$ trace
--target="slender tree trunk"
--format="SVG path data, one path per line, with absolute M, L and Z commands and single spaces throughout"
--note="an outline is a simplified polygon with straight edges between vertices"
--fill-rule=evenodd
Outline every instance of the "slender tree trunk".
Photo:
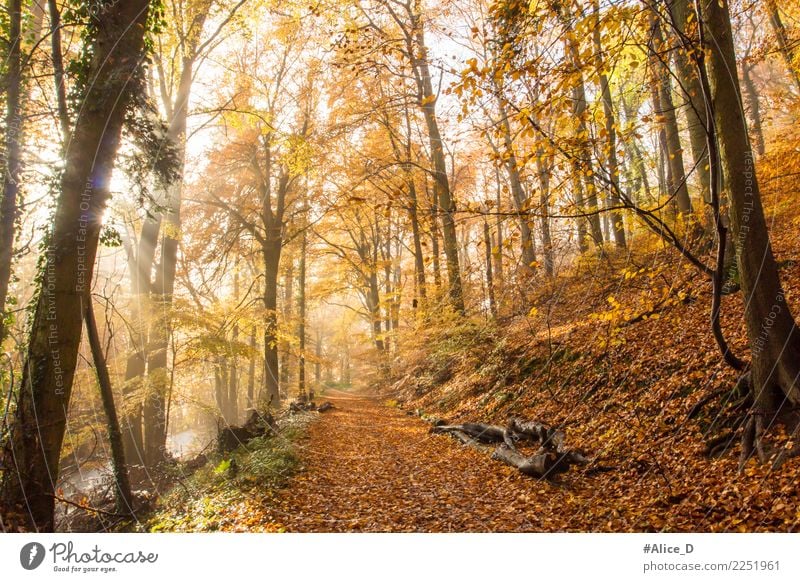
M 315 353 L 316 358 L 315 365 L 315 382 L 314 389 L 318 391 L 321 387 L 322 369 L 322 332 L 318 329 L 316 330 Z
M 599 80 L 603 105 L 604 116 L 607 144 L 606 156 L 608 164 L 608 172 L 612 187 L 608 197 L 608 206 L 620 208 L 621 202 L 618 194 L 619 186 L 619 165 L 616 152 L 617 148 L 616 117 L 614 113 L 611 92 L 607 76 L 605 72 L 605 62 L 600 32 L 600 13 L 599 0 L 593 0 L 593 8 L 595 16 L 595 25 L 593 31 L 593 41 L 596 54 L 596 66 L 599 73 Z M 611 210 L 610 215 L 610 226 L 613 233 L 615 243 L 618 248 L 625 248 L 626 244 L 623 214 L 621 210 Z
M 420 231 L 418 208 L 418 201 L 416 187 L 412 178 L 406 181 L 409 193 L 409 203 L 408 210 L 412 231 L 412 238 L 414 249 L 414 262 L 415 274 L 416 294 L 425 310 L 426 304 L 426 287 L 425 264 Z
M 684 166 L 683 153 L 672 94 L 670 75 L 665 63 L 661 59 L 667 58 L 663 55 L 666 45 L 662 33 L 660 17 L 657 13 L 653 13 L 651 20 L 652 41 L 650 47 L 653 82 L 658 93 L 658 102 L 654 102 L 654 112 L 660 118 L 666 139 L 666 161 L 669 167 L 669 174 L 671 178 L 668 182 L 669 195 L 673 197 L 679 213 L 689 215 L 692 211 L 692 205 L 689 197 Z
M 797 49 L 790 46 L 788 35 L 780 15 L 777 4 L 775 0 L 764 0 L 770 22 L 776 37 L 779 51 L 786 65 L 788 73 L 798 92 L 800 92 L 800 70 L 798 70 L 797 56 L 796 53 Z
M 522 272 L 529 276 L 533 274 L 533 266 L 536 261 L 535 246 L 527 212 L 528 208 L 528 195 L 522 184 L 518 162 L 515 154 L 510 125 L 506 108 L 501 98 L 498 97 L 498 105 L 501 118 L 500 122 L 503 135 L 505 166 L 508 175 L 514 209 L 517 213 L 521 235 L 522 259 Z M 499 87 L 496 88 L 499 94 Z
M 697 72 L 692 63 L 687 52 L 679 47 L 674 52 L 675 72 L 686 104 L 684 109 L 686 117 L 694 166 L 694 170 L 697 174 L 701 190 L 701 200 L 708 202 L 710 193 L 710 178 L 708 156 L 706 145 L 706 112 L 702 97 L 702 90 Z M 689 0 L 668 0 L 667 5 L 672 21 L 677 33 L 684 35 L 692 34 L 687 22 L 689 11 Z
M 7 506 L 25 508 L 31 528 L 50 532 L 54 525 L 54 485 L 57 477 L 85 310 L 88 300 L 102 219 L 109 193 L 108 186 L 119 143 L 122 125 L 141 62 L 149 4 L 148 0 L 129 0 L 114 4 L 99 12 L 90 25 L 96 27 L 96 39 L 86 51 L 90 56 L 85 77 L 93 79 L 80 102 L 85 104 L 76 120 L 74 135 L 67 147 L 53 229 L 47 245 L 42 288 L 36 303 L 11 440 L 14 469 L 5 483 L 4 494 Z
M 236 347 L 230 357 L 230 372 L 228 388 L 228 403 L 230 424 L 238 424 L 239 393 L 238 354 L 239 328 L 238 318 L 233 324 L 231 340 Z M 239 299 L 240 288 L 239 273 L 238 266 L 235 265 L 233 288 L 233 293 L 234 301 L 238 303 Z
M 504 292 L 504 276 L 503 253 L 502 251 L 504 242 L 503 232 L 502 201 L 502 191 L 499 168 L 495 168 L 495 200 L 497 213 L 495 226 L 496 234 L 496 253 L 493 248 L 494 268 L 494 272 L 498 297 L 498 301 L 501 305 Z M 498 305 L 498 312 L 500 309 L 500 305 Z
M 283 316 L 288 336 L 288 331 L 291 327 L 294 317 L 294 256 L 287 256 L 288 264 L 284 273 L 283 296 Z M 280 341 L 280 356 L 281 360 L 280 377 L 280 384 L 282 392 L 288 393 L 291 382 L 291 348 L 288 338 Z
M 307 236 L 305 230 L 302 236 L 301 243 L 298 290 L 298 301 L 299 319 L 298 326 L 299 348 L 298 371 L 298 389 L 301 400 L 307 398 L 306 373 L 305 361 L 306 337 L 306 270 Z
M 553 277 L 554 273 L 554 261 L 549 212 L 550 200 L 550 168 L 546 166 L 543 156 L 542 150 L 538 148 L 536 158 L 537 170 L 540 187 L 540 206 L 541 220 L 540 218 L 542 237 L 543 255 L 545 274 L 549 277 Z
M 85 319 L 87 334 L 106 418 L 116 489 L 116 512 L 123 514 L 130 514 L 133 510 L 133 499 L 122 440 L 122 434 L 115 404 L 112 386 L 93 308 L 90 300 L 86 306 L 86 314 Z
M 256 341 L 256 328 L 254 325 L 251 329 L 249 344 L 251 351 L 249 362 L 247 392 L 247 408 L 251 409 L 255 408 L 255 400 L 256 360 L 255 353 L 257 348 Z
M 269 241 L 263 247 L 262 252 L 264 264 L 265 284 L 263 298 L 265 313 L 264 350 L 264 383 L 263 404 L 278 408 L 281 400 L 279 378 L 279 370 L 277 304 L 277 297 L 278 275 L 281 252 L 281 239 Z
M 431 197 L 431 214 L 430 218 L 431 222 L 430 232 L 432 247 L 432 262 L 434 278 L 434 283 L 437 290 L 441 289 L 442 285 L 441 275 L 439 237 L 438 220 L 438 205 L 436 201 L 435 191 Z M 425 180 L 426 188 L 426 193 L 430 194 L 427 187 L 427 176 Z
M 641 199 L 641 194 L 644 194 L 645 199 L 649 201 L 652 198 L 649 180 L 645 166 L 644 157 L 638 144 L 635 135 L 631 135 L 620 141 L 623 146 L 628 160 L 628 167 L 634 170 L 636 177 L 636 181 L 633 186 L 637 193 L 636 200 Z M 622 95 L 621 102 L 625 118 L 626 124 L 630 125 L 636 123 L 633 107 L 626 98 Z
M 51 49 L 51 54 L 54 77 L 58 115 L 64 144 L 65 148 L 71 132 L 67 102 L 65 76 L 63 61 L 61 34 L 61 17 L 56 0 L 48 0 L 48 5 L 50 21 Z
M 754 141 L 755 148 L 758 156 L 763 156 L 765 152 L 765 145 L 761 119 L 760 105 L 757 90 L 751 74 L 753 64 L 746 62 L 742 66 L 742 76 L 744 93 L 748 107 L 749 121 Z
M 465 313 L 461 275 L 458 257 L 458 245 L 455 218 L 455 205 L 449 183 L 443 145 L 436 112 L 436 96 L 433 91 L 424 34 L 421 23 L 416 22 L 416 46 L 409 47 L 418 77 L 421 108 L 426 122 L 430 144 L 434 183 L 434 191 L 437 209 L 442 218 L 444 251 L 446 259 L 450 300 L 453 307 L 458 313 Z M 413 57 L 418 53 L 419 58 Z
M 380 307 L 380 296 L 377 273 L 373 265 L 368 275 L 367 300 L 367 307 L 370 314 L 372 326 L 373 340 L 377 350 L 382 354 L 385 350 L 385 345 L 383 337 Z
M 135 256 L 129 267 L 131 283 L 131 335 L 130 339 L 131 347 L 126 363 L 126 367 L 122 389 L 123 399 L 123 443 L 128 461 L 132 463 L 145 465 L 143 426 L 143 401 L 145 390 L 145 376 L 147 365 L 149 337 L 152 320 L 151 313 L 151 283 L 156 250 L 161 221 L 161 212 L 155 211 L 148 215 L 143 224 Z
M 571 67 L 576 77 L 572 88 L 573 106 L 573 113 L 577 124 L 576 131 L 577 138 L 580 143 L 573 165 L 573 183 L 579 212 L 589 213 L 588 220 L 591 236 L 597 248 L 602 247 L 603 241 L 596 186 L 593 176 L 594 172 L 587 142 L 588 131 L 586 118 L 588 108 L 583 76 L 582 72 L 583 68 L 579 50 L 572 27 L 572 16 L 567 5 L 561 5 L 559 15 L 567 30 L 564 40 L 565 50 L 568 56 Z M 581 251 L 586 250 L 585 237 L 581 229 L 581 224 L 585 219 L 579 219 L 578 241 Z M 579 183 L 583 180 L 583 186 Z
M 492 239 L 488 219 L 484 219 L 483 227 L 485 254 L 485 263 L 486 281 L 489 304 L 490 312 L 492 318 L 497 318 L 497 308 L 495 298 L 494 284 L 492 268 L 492 255 L 491 251 Z
M 152 348 L 147 355 L 147 388 L 143 409 L 145 463 L 149 465 L 156 464 L 166 458 L 166 444 L 167 432 L 166 403 L 168 399 L 169 375 L 167 371 L 169 342 L 171 331 L 171 317 L 181 225 L 180 212 L 181 208 L 183 173 L 185 162 L 186 128 L 188 113 L 188 106 L 194 71 L 194 59 L 186 56 L 182 64 L 181 75 L 167 135 L 168 141 L 175 149 L 179 165 L 177 176 L 166 188 L 166 208 L 163 219 L 164 226 L 161 243 L 161 260 L 156 272 L 155 280 L 152 288 L 155 317 L 151 331 L 150 340 Z
M 6 62 L 5 165 L 4 169 L 2 201 L 0 205 L 0 347 L 6 335 L 5 316 L 5 307 L 10 282 L 18 207 L 17 201 L 21 168 L 20 156 L 22 135 L 22 120 L 20 103 L 22 83 L 21 68 L 21 21 L 22 17 L 21 0 L 8 0 L 6 8 L 9 20 L 9 44 Z

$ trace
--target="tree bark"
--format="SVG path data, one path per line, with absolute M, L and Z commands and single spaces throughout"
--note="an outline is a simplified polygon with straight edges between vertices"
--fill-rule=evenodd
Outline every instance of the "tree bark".
M 607 76 L 605 72 L 605 60 L 603 56 L 603 50 L 600 31 L 601 26 L 599 0 L 593 0 L 593 8 L 595 16 L 595 25 L 593 29 L 593 42 L 596 55 L 595 59 L 598 72 L 603 108 L 607 146 L 606 159 L 607 157 L 609 179 L 612 185 L 608 198 L 608 204 L 612 207 L 620 208 L 621 204 L 618 193 L 619 189 L 619 165 L 616 152 L 617 148 L 616 120 L 613 108 L 611 92 Z M 622 210 L 617 209 L 610 212 L 611 228 L 616 246 L 625 249 L 626 243 L 623 216 Z
M 541 148 L 537 150 L 536 160 L 540 189 L 540 210 L 541 216 L 540 221 L 541 225 L 544 267 L 547 277 L 553 277 L 555 271 L 553 247 L 551 234 L 549 213 L 550 203 L 550 169 L 545 163 Z
M 121 429 L 114 400 L 113 390 L 107 365 L 101 342 L 93 307 L 91 301 L 87 304 L 85 320 L 87 333 L 107 424 L 108 435 L 111 452 L 113 469 L 116 487 L 116 512 L 122 514 L 131 514 L 133 510 L 133 500 L 125 455 L 123 446 Z
M 558 14 L 566 30 L 564 41 L 565 49 L 571 70 L 575 73 L 576 79 L 572 87 L 573 113 L 577 124 L 575 133 L 578 143 L 576 154 L 573 159 L 573 184 L 579 213 L 590 213 L 587 219 L 579 218 L 578 238 L 579 250 L 586 251 L 585 230 L 581 225 L 588 220 L 590 235 L 596 247 L 602 247 L 603 239 L 594 174 L 593 166 L 586 141 L 589 137 L 586 118 L 588 106 L 582 70 L 583 66 L 572 26 L 572 15 L 567 5 L 558 5 Z
M 283 296 L 282 300 L 283 314 L 283 318 L 287 332 L 286 337 L 280 343 L 280 357 L 281 361 L 280 372 L 280 384 L 282 392 L 288 393 L 291 382 L 291 348 L 288 336 L 288 331 L 291 327 L 294 317 L 294 289 L 295 285 L 294 276 L 295 260 L 294 256 L 286 256 L 288 263 L 285 268 L 283 279 Z
M 776 37 L 779 51 L 786 65 L 788 73 L 798 92 L 800 92 L 800 72 L 797 67 L 797 57 L 795 48 L 790 47 L 788 36 L 775 0 L 764 0 L 770 22 Z
M 455 205 L 449 183 L 443 145 L 436 112 L 436 96 L 433 91 L 423 28 L 417 14 L 414 24 L 416 34 L 413 40 L 409 39 L 408 50 L 416 74 L 420 97 L 420 104 L 426 124 L 431 150 L 430 155 L 433 168 L 434 192 L 437 210 L 442 219 L 443 238 L 447 269 L 450 301 L 457 313 L 465 314 L 461 274 L 458 256 L 458 244 L 455 219 Z
M 264 266 L 265 282 L 263 301 L 265 311 L 264 350 L 264 389 L 262 405 L 267 405 L 277 408 L 281 401 L 279 378 L 278 328 L 277 313 L 277 291 L 279 266 L 282 246 L 280 237 L 276 241 L 273 237 L 262 246 L 262 254 Z
M 654 101 L 654 112 L 661 119 L 660 123 L 665 133 L 666 147 L 666 162 L 669 168 L 668 194 L 674 197 L 674 202 L 680 214 L 690 214 L 692 210 L 692 205 L 689 197 L 684 166 L 683 153 L 672 94 L 669 72 L 664 62 L 665 41 L 663 36 L 659 13 L 653 12 L 651 19 L 652 40 L 650 46 L 651 57 L 650 62 L 652 69 L 654 88 L 658 95 L 658 101 Z
M 307 398 L 306 373 L 305 360 L 306 338 L 306 271 L 307 235 L 304 229 L 301 241 L 298 290 L 298 301 L 299 319 L 298 326 L 299 348 L 298 371 L 298 389 L 301 399 Z
M 9 22 L 9 44 L 6 62 L 5 161 L 2 198 L 0 205 L 0 347 L 6 335 L 6 317 L 5 308 L 11 276 L 11 272 L 18 208 L 17 202 L 21 169 L 20 157 L 22 134 L 22 118 L 20 110 L 20 102 L 22 85 L 21 64 L 21 23 L 22 17 L 21 0 L 8 0 L 7 7 Z
M 514 208 L 517 213 L 521 237 L 522 272 L 528 276 L 533 275 L 533 267 L 536 260 L 535 245 L 528 217 L 528 195 L 522 184 L 519 166 L 514 150 L 514 146 L 507 111 L 501 97 L 497 96 L 498 106 L 501 118 L 500 122 L 505 150 L 504 155 L 504 165 L 508 174 Z M 498 94 L 501 88 L 496 87 Z
M 710 178 L 708 156 L 708 152 L 706 148 L 706 125 L 707 121 L 702 89 L 697 73 L 686 50 L 679 47 L 674 53 L 675 70 L 685 101 L 684 110 L 686 117 L 695 173 L 697 173 L 701 190 L 701 199 L 708 202 L 710 194 Z M 667 5 L 676 34 L 685 35 L 690 35 L 687 19 L 689 12 L 689 0 L 668 0 Z
M 736 61 L 727 0 L 697 0 L 700 18 L 709 41 L 705 43 L 708 53 L 706 66 L 711 87 L 709 106 L 713 106 L 713 115 L 719 142 L 722 167 L 731 203 L 731 224 L 737 251 L 742 294 L 746 300 L 745 320 L 751 353 L 751 392 L 754 404 L 754 439 L 758 448 L 759 432 L 773 422 L 779 413 L 800 403 L 797 380 L 800 375 L 800 334 L 785 299 L 765 220 L 745 116 L 741 106 L 741 94 L 736 69 Z
M 765 152 L 765 145 L 761 119 L 760 105 L 757 90 L 753 81 L 751 72 L 753 67 L 752 63 L 746 62 L 742 66 L 742 76 L 744 93 L 748 107 L 748 115 L 753 138 L 754 139 L 756 152 L 759 156 L 763 156 Z
M 492 239 L 489 224 L 485 217 L 483 225 L 485 256 L 485 262 L 486 282 L 490 313 L 492 318 L 497 318 L 497 313 L 492 266 L 492 251 L 491 253 Z

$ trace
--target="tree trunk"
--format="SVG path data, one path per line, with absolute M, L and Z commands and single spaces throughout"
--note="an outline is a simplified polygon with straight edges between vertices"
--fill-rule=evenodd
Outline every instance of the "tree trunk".
M 484 234 L 485 262 L 486 282 L 491 318 L 497 318 L 497 312 L 492 267 L 492 251 L 491 253 L 492 239 L 488 220 L 485 217 L 483 227 Z
M 5 162 L 2 199 L 0 203 L 0 347 L 6 335 L 5 316 L 5 307 L 10 282 L 18 207 L 17 201 L 21 168 L 20 156 L 22 135 L 22 117 L 20 113 L 20 101 L 22 84 L 21 69 L 21 0 L 9 0 L 7 4 L 9 27 L 8 31 L 10 42 L 6 59 L 6 71 Z
M 262 246 L 262 253 L 264 265 L 265 283 L 263 295 L 263 300 L 265 311 L 264 350 L 264 391 L 260 405 L 265 406 L 278 407 L 281 401 L 279 379 L 278 329 L 277 314 L 277 295 L 278 275 L 281 252 L 281 240 L 273 240 Z
M 30 527 L 43 531 L 52 531 L 54 524 L 54 486 L 57 476 L 79 347 L 84 314 L 88 301 L 103 214 L 109 194 L 108 188 L 125 115 L 140 67 L 149 5 L 148 0 L 130 0 L 111 5 L 96 15 L 90 26 L 96 26 L 96 38 L 86 50 L 90 56 L 85 77 L 94 80 L 86 88 L 81 102 L 85 104 L 76 120 L 74 135 L 67 148 L 54 224 L 46 252 L 42 287 L 35 308 L 11 440 L 15 469 L 5 484 L 4 497 L 8 506 L 26 507 Z
M 436 111 L 436 96 L 433 91 L 431 76 L 427 59 L 427 50 L 421 23 L 416 22 L 416 48 L 412 45 L 409 49 L 418 80 L 421 107 L 426 124 L 430 144 L 434 183 L 434 193 L 437 210 L 442 219 L 444 249 L 447 269 L 450 301 L 454 309 L 459 313 L 465 313 L 462 284 L 458 256 L 458 245 L 455 218 L 455 205 L 450 188 L 443 146 Z M 413 57 L 418 52 L 420 57 Z
M 688 192 L 684 167 L 683 153 L 672 94 L 670 75 L 666 65 L 662 60 L 666 45 L 662 33 L 660 15 L 654 11 L 651 18 L 652 42 L 650 48 L 651 55 L 650 62 L 652 69 L 654 88 L 658 95 L 658 102 L 654 102 L 654 112 L 660 118 L 666 141 L 666 161 L 669 167 L 668 194 L 674 197 L 674 202 L 680 214 L 689 214 L 693 211 Z
M 315 380 L 314 389 L 319 391 L 321 387 L 322 369 L 322 332 L 318 328 L 316 331 L 315 354 L 316 358 L 315 365 Z
M 66 89 L 61 37 L 61 17 L 56 0 L 48 0 L 48 6 L 50 21 L 51 50 L 58 114 L 62 135 L 63 142 L 65 148 L 69 139 L 71 130 L 67 102 Z
M 543 157 L 543 151 L 539 149 L 536 156 L 537 171 L 540 185 L 540 206 L 543 255 L 545 274 L 549 277 L 553 277 L 554 273 L 554 261 L 552 240 L 551 236 L 549 212 L 550 182 L 550 168 L 546 166 Z
M 517 213 L 521 235 L 522 259 L 522 272 L 528 276 L 533 275 L 533 267 L 536 260 L 534 240 L 527 213 L 528 207 L 528 195 L 522 184 L 518 162 L 515 154 L 510 125 L 507 112 L 501 98 L 498 97 L 498 104 L 501 120 L 500 120 L 505 150 L 504 155 L 504 163 L 509 179 L 514 209 Z M 496 88 L 499 94 L 499 87 Z
M 751 366 L 751 391 L 754 403 L 754 437 L 757 442 L 761 429 L 772 424 L 782 408 L 796 408 L 800 401 L 797 379 L 800 375 L 800 334 L 785 299 L 767 230 L 746 122 L 741 106 L 741 93 L 736 72 L 736 61 L 727 0 L 698 0 L 703 26 L 709 40 L 706 45 L 708 52 L 707 70 L 711 88 L 711 97 L 723 171 L 731 203 L 731 223 L 736 244 L 742 294 L 746 298 L 745 319 L 752 360 Z
M 435 192 L 431 192 L 428 186 L 428 178 L 426 172 L 425 177 L 425 187 L 426 195 L 430 203 L 430 233 L 432 248 L 432 262 L 434 278 L 434 284 L 437 291 L 441 289 L 442 283 L 441 278 L 440 255 L 439 239 L 438 218 L 438 205 L 436 201 L 436 197 Z
M 706 145 L 706 114 L 701 85 L 696 71 L 687 52 L 679 46 L 674 53 L 675 72 L 686 103 L 684 109 L 686 117 L 694 165 L 694 171 L 698 174 L 701 191 L 701 199 L 708 202 L 710 194 L 710 180 L 708 156 Z M 689 6 L 689 0 L 668 0 L 667 5 L 676 34 L 689 35 L 691 31 L 687 25 Z
M 256 368 L 256 359 L 255 355 L 256 347 L 256 328 L 253 326 L 250 333 L 249 345 L 251 349 L 251 354 L 249 360 L 247 392 L 247 408 L 252 410 L 255 406 L 255 390 Z
M 367 302 L 367 307 L 371 320 L 373 340 L 377 350 L 381 353 L 385 351 L 385 345 L 383 337 L 380 308 L 380 296 L 377 273 L 373 264 L 368 275 Z
M 294 256 L 287 256 L 288 263 L 284 274 L 283 293 L 283 318 L 287 332 L 287 338 L 280 342 L 280 356 L 281 360 L 280 375 L 280 386 L 283 393 L 288 393 L 291 382 L 291 347 L 288 338 L 288 331 L 291 327 L 294 316 Z
M 299 348 L 298 371 L 298 389 L 301 400 L 307 397 L 305 358 L 306 340 L 306 270 L 307 236 L 305 230 L 302 236 L 301 243 L 298 290 L 298 301 L 299 319 L 298 326 Z
M 600 13 L 599 0 L 593 0 L 593 8 L 595 15 L 595 25 L 593 31 L 593 42 L 596 55 L 596 65 L 599 75 L 599 80 L 603 106 L 607 145 L 606 159 L 607 157 L 609 179 L 612 184 L 611 190 L 608 196 L 608 204 L 612 207 L 620 208 L 621 204 L 618 193 L 619 189 L 619 166 L 616 153 L 617 147 L 616 122 L 609 83 L 605 70 L 605 62 L 601 40 L 600 29 Z M 626 248 L 626 243 L 622 210 L 612 210 L 609 216 L 615 243 L 618 248 Z
M 796 49 L 791 47 L 785 27 L 780 16 L 777 4 L 775 0 L 764 0 L 770 22 L 776 37 L 779 51 L 786 65 L 788 73 L 798 92 L 800 92 L 800 71 L 798 71 L 798 65 L 796 62 Z
M 167 432 L 166 403 L 168 399 L 169 377 L 167 370 L 169 341 L 171 332 L 171 316 L 181 225 L 180 212 L 181 208 L 183 173 L 185 162 L 186 128 L 188 113 L 188 104 L 193 80 L 194 66 L 194 57 L 184 57 L 182 65 L 181 75 L 172 111 L 172 117 L 167 134 L 168 143 L 175 148 L 179 166 L 176 178 L 166 187 L 166 207 L 163 218 L 164 226 L 161 243 L 161 257 L 152 289 L 155 317 L 151 331 L 150 341 L 152 348 L 147 357 L 147 388 L 143 409 L 145 464 L 154 465 L 166 458 L 166 444 Z
M 746 61 L 742 66 L 742 76 L 744 93 L 748 107 L 749 120 L 757 154 L 762 157 L 765 152 L 765 145 L 761 119 L 761 115 L 758 94 L 755 84 L 752 78 L 751 72 L 753 65 Z
M 133 500 L 122 440 L 122 434 L 115 405 L 112 386 L 92 304 L 90 300 L 86 307 L 85 324 L 97 378 L 106 419 L 116 487 L 116 512 L 123 514 L 130 514 L 133 510 Z
M 230 357 L 230 372 L 228 388 L 228 415 L 230 424 L 238 424 L 238 416 L 239 400 L 238 396 L 239 390 L 238 357 L 239 325 L 238 318 L 234 323 L 231 337 L 233 345 L 236 346 Z M 233 293 L 234 301 L 238 303 L 240 290 L 239 275 L 238 266 L 235 265 L 233 288 Z
M 579 50 L 572 27 L 572 16 L 567 6 L 560 5 L 559 15 L 564 25 L 567 29 L 564 39 L 565 51 L 568 56 L 570 66 L 576 77 L 572 90 L 573 106 L 573 112 L 577 125 L 575 134 L 579 143 L 573 162 L 573 182 L 579 213 L 588 213 L 589 231 L 594 243 L 598 248 L 602 246 L 603 241 L 596 188 L 593 167 L 587 143 L 588 136 L 587 121 L 587 100 L 582 72 L 583 68 Z M 586 249 L 584 230 L 580 226 L 584 219 L 578 218 L 579 225 L 578 240 L 581 251 Z
M 425 310 L 426 304 L 426 282 L 424 257 L 420 232 L 418 209 L 418 203 L 416 187 L 412 177 L 407 182 L 409 198 L 409 202 L 408 211 L 412 229 L 412 236 L 414 248 L 414 264 L 415 272 L 416 294 Z
M 143 225 L 133 262 L 129 262 L 129 270 L 131 282 L 131 335 L 130 339 L 131 350 L 127 358 L 122 392 L 123 396 L 123 443 L 128 462 L 144 465 L 145 461 L 142 410 L 142 405 L 145 389 L 144 385 L 148 354 L 148 348 L 152 318 L 150 299 L 152 284 L 152 276 L 159 231 L 161 223 L 161 212 L 154 209 L 148 215 Z
M 495 198 L 497 214 L 495 227 L 496 233 L 496 253 L 493 247 L 494 270 L 498 299 L 501 304 L 504 293 L 504 274 L 503 255 L 502 251 L 504 242 L 503 232 L 502 201 L 501 195 L 502 193 L 499 168 L 495 168 Z

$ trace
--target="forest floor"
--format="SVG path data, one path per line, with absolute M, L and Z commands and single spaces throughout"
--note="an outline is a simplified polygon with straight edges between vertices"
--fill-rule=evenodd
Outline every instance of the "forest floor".
M 331 411 L 307 418 L 303 432 L 292 441 L 294 462 L 290 478 L 274 483 L 224 478 L 206 480 L 185 499 L 167 499 L 162 508 L 145 526 L 150 531 L 345 532 L 446 532 L 533 531 L 562 527 L 562 523 L 545 526 L 539 516 L 545 495 L 554 485 L 534 481 L 492 460 L 481 451 L 463 446 L 448 436 L 428 434 L 431 424 L 371 395 L 330 390 L 323 397 L 335 405 Z
M 488 456 L 449 437 L 428 434 L 430 424 L 370 396 L 343 392 L 330 392 L 324 396 L 336 407 L 311 424 L 300 453 L 302 469 L 263 509 L 266 518 L 290 532 L 389 531 L 400 532 L 535 531 L 542 528 L 537 515 L 542 502 L 530 480 L 490 460 Z

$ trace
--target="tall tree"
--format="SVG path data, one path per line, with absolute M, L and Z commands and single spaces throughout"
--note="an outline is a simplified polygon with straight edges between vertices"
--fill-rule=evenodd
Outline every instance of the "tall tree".
M 4 147 L 5 153 L 2 195 L 0 203 L 0 347 L 6 335 L 6 314 L 5 309 L 10 281 L 18 208 L 19 185 L 21 174 L 21 161 L 20 157 L 22 134 L 21 99 L 22 79 L 22 13 L 21 0 L 8 0 L 6 8 L 8 15 L 8 33 L 5 58 L 6 66 L 5 77 L 6 101 Z
M 607 66 L 601 39 L 601 21 L 599 0 L 593 0 L 593 9 L 595 21 L 593 29 L 593 42 L 595 53 L 595 63 L 598 73 L 604 117 L 604 124 L 607 143 L 605 147 L 608 166 L 608 174 L 611 185 L 611 190 L 608 196 L 609 206 L 618 210 L 611 210 L 612 230 L 616 246 L 620 248 L 626 248 L 625 232 L 622 211 L 618 209 L 621 205 L 621 201 L 619 197 L 619 165 L 617 157 L 617 135 L 616 131 L 617 123 L 613 107 L 611 91 L 607 75 L 605 71 Z
M 761 440 L 762 433 L 777 420 L 792 418 L 792 426 L 797 420 L 796 408 L 800 402 L 800 333 L 785 298 L 768 233 L 745 115 L 741 105 L 741 93 L 737 74 L 730 74 L 737 69 L 728 0 L 695 0 L 704 31 L 704 46 L 708 52 L 707 68 L 711 91 L 706 102 L 713 112 L 714 128 L 719 144 L 719 154 L 731 203 L 731 223 L 736 246 L 742 293 L 745 301 L 745 321 L 751 353 L 750 391 L 753 401 L 753 408 L 744 437 L 744 457 L 755 447 L 763 461 L 767 458 Z
M 657 10 L 653 9 L 650 22 L 651 41 L 649 46 L 650 54 L 650 60 L 653 88 L 653 108 L 665 137 L 665 160 L 669 170 L 668 195 L 674 198 L 674 203 L 680 213 L 689 215 L 692 211 L 692 206 L 688 191 L 684 166 L 683 152 L 672 93 L 671 79 L 665 55 L 666 44 L 662 28 L 662 17 Z
M 146 0 L 132 0 L 124 2 L 108 2 L 87 25 L 87 41 L 83 51 L 86 58 L 78 89 L 82 106 L 76 116 L 73 136 L 67 147 L 52 230 L 48 238 L 41 286 L 35 308 L 17 408 L 11 434 L 11 449 L 15 471 L 6 481 L 3 493 L 7 504 L 25 509 L 30 526 L 40 531 L 51 531 L 54 526 L 54 491 L 73 383 L 85 311 L 88 302 L 103 213 L 109 196 L 109 182 L 119 144 L 122 126 L 134 91 L 141 89 L 145 31 L 148 25 L 150 2 Z

